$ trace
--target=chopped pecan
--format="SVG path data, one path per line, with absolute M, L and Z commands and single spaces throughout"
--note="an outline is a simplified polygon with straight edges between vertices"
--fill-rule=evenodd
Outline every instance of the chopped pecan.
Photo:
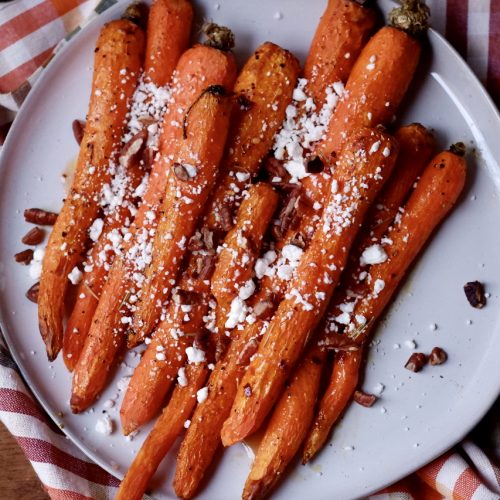
M 374 404 L 377 399 L 376 395 L 366 393 L 362 391 L 358 390 L 356 390 L 353 397 L 354 401 L 362 406 L 366 407 L 370 407 Z
M 219 219 L 221 225 L 221 229 L 226 232 L 230 230 L 231 230 L 233 224 L 232 219 L 230 208 L 225 205 L 220 207 L 218 211 Z
M 149 147 L 145 147 L 142 153 L 142 159 L 144 163 L 145 170 L 149 170 L 153 164 L 155 159 L 156 153 L 153 148 Z
M 199 269 L 198 276 L 201 280 L 210 279 L 213 273 L 215 266 L 215 255 L 203 255 L 199 261 Z
M 138 160 L 141 156 L 146 144 L 148 136 L 147 130 L 143 129 L 136 134 L 128 140 L 128 142 L 124 145 L 120 154 L 119 161 L 123 167 L 128 168 L 132 161 Z
M 201 231 L 203 237 L 203 241 L 206 249 L 209 250 L 214 250 L 214 245 L 213 232 L 211 231 L 207 228 L 203 227 Z
M 51 212 L 46 211 L 42 209 L 36 208 L 29 208 L 24 211 L 24 217 L 27 222 L 42 225 L 48 225 L 50 226 L 55 224 L 58 214 Z
M 174 163 L 173 167 L 173 171 L 175 175 L 179 180 L 184 181 L 189 181 L 191 178 L 186 168 L 183 164 L 179 163 Z
M 292 222 L 296 207 L 300 197 L 300 188 L 296 188 L 290 192 L 281 211 L 280 212 L 278 217 L 279 223 L 273 227 L 274 236 L 278 239 L 282 237 L 290 226 Z
M 289 179 L 289 175 L 283 165 L 283 161 L 277 159 L 272 156 L 268 156 L 264 162 L 264 169 L 268 176 L 270 180 L 276 177 L 281 178 L 282 181 L 287 182 Z
M 84 121 L 79 120 L 75 119 L 72 123 L 72 129 L 74 137 L 78 145 L 80 145 L 82 141 L 85 130 L 86 122 Z
M 186 290 L 180 288 L 176 288 L 173 294 L 172 298 L 176 304 L 185 305 L 191 305 L 199 303 L 201 300 L 201 295 L 197 292 Z
M 19 263 L 21 263 L 27 265 L 32 261 L 34 253 L 32 249 L 27 249 L 25 250 L 15 254 L 15 261 Z
M 427 362 L 427 356 L 423 353 L 418 353 L 418 352 L 412 354 L 405 365 L 405 368 L 409 370 L 414 372 L 418 372 L 424 367 Z
M 37 245 L 43 241 L 45 236 L 45 231 L 39 227 L 35 227 L 32 229 L 27 233 L 23 236 L 22 240 L 21 240 L 23 244 L 30 245 Z
M 39 288 L 40 284 L 41 283 L 37 282 L 26 292 L 26 296 L 31 302 L 36 303 L 38 302 Z
M 434 347 L 431 352 L 429 359 L 430 364 L 434 366 L 443 364 L 447 359 L 447 354 L 442 348 L 438 347 Z
M 486 304 L 486 299 L 484 291 L 484 287 L 482 283 L 478 281 L 472 281 L 474 282 L 469 282 L 464 285 L 464 291 L 467 299 L 472 307 L 479 308 L 483 308 Z

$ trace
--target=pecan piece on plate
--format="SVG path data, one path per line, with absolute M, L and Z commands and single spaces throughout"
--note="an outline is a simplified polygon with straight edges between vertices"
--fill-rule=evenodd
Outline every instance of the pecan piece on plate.
M 418 372 L 424 367 L 427 362 L 427 356 L 423 353 L 413 353 L 410 357 L 405 365 L 405 368 L 409 370 L 414 372 Z
M 376 395 L 366 393 L 362 391 L 358 390 L 356 390 L 353 397 L 354 401 L 362 406 L 366 407 L 370 407 L 374 404 L 377 399 Z
M 27 265 L 32 261 L 34 253 L 32 249 L 26 249 L 26 250 L 16 253 L 14 257 L 16 262 L 21 263 Z
M 483 283 L 477 281 L 472 281 L 474 282 L 469 282 L 464 285 L 464 291 L 467 299 L 472 307 L 479 308 L 483 308 L 486 304 L 486 300 Z
M 22 240 L 21 240 L 23 244 L 30 245 L 37 245 L 43 241 L 45 236 L 45 231 L 39 227 L 35 227 L 32 229 L 27 233 L 23 236 Z
M 42 225 L 46 225 L 50 226 L 55 224 L 58 214 L 41 209 L 37 208 L 29 208 L 24 211 L 24 217 L 27 222 Z
M 26 296 L 31 302 L 36 303 L 38 302 L 39 287 L 40 283 L 38 282 L 37 282 L 26 292 Z
M 431 352 L 429 359 L 430 364 L 434 366 L 443 364 L 447 359 L 447 353 L 442 348 L 438 347 L 434 347 Z

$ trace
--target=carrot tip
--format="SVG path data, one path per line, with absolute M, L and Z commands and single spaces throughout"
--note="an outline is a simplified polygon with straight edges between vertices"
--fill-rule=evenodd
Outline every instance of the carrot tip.
M 234 35 L 230 29 L 226 27 L 218 25 L 212 22 L 208 22 L 203 25 L 201 30 L 207 38 L 207 40 L 204 44 L 226 52 L 231 50 L 235 44 L 235 39 Z
M 134 2 L 129 5 L 122 16 L 122 18 L 128 20 L 137 25 L 143 29 L 145 29 L 147 21 L 148 13 L 148 9 L 146 5 L 141 2 Z
M 430 8 L 421 0 L 402 0 L 402 4 L 401 7 L 394 8 L 389 14 L 389 24 L 394 27 L 406 32 L 413 36 L 419 36 L 426 32 L 429 26 L 428 19 L 430 15 Z
M 450 152 L 460 157 L 461 157 L 465 156 L 466 152 L 466 145 L 462 142 L 459 142 L 452 144 L 449 149 Z

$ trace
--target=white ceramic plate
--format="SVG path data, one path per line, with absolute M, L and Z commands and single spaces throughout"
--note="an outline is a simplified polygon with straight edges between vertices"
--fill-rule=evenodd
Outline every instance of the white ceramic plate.
M 436 32 L 429 33 L 430 45 L 399 121 L 403 123 L 418 121 L 433 129 L 442 148 L 460 139 L 475 150 L 469 157 L 469 179 L 459 205 L 427 247 L 378 332 L 375 346 L 371 351 L 364 387 L 370 392 L 379 381 L 386 387 L 379 402 L 371 410 L 353 404 L 336 430 L 331 443 L 309 467 L 295 466 L 277 492 L 274 498 L 353 498 L 368 494 L 408 474 L 448 449 L 471 429 L 497 397 L 500 386 L 500 315 L 499 300 L 500 284 L 498 216 L 500 212 L 500 168 L 495 158 L 500 158 L 500 120 L 494 105 L 464 62 Z M 24 208 L 35 206 L 58 211 L 64 193 L 60 175 L 78 152 L 71 130 L 71 120 L 85 116 L 90 87 L 93 47 L 101 25 L 122 13 L 124 2 L 110 9 L 77 35 L 50 65 L 29 96 L 10 133 L 3 151 L 0 173 L 0 308 L 2 329 L 13 354 L 32 390 L 53 419 L 64 426 L 64 431 L 91 459 L 121 478 L 150 428 L 146 427 L 130 442 L 117 431 L 107 438 L 93 431 L 103 409 L 103 401 L 120 393 L 116 382 L 132 372 L 133 357 L 128 356 L 93 411 L 75 417 L 69 410 L 70 378 L 60 359 L 49 365 L 37 328 L 36 307 L 23 296 L 32 283 L 25 268 L 14 263 L 13 255 L 22 248 L 20 240 L 29 227 L 22 218 Z M 303 58 L 326 1 L 279 0 L 254 2 L 237 0 L 195 0 L 199 14 L 235 29 L 239 59 L 244 60 L 260 42 L 271 39 Z M 225 452 L 199 498 L 223 500 L 238 498 L 251 462 L 243 445 L 236 445 Z M 449 362 L 439 367 L 429 367 L 416 375 L 402 368 L 412 351 L 404 343 L 411 339 L 426 353 L 438 344 L 449 353 Z M 485 310 L 475 310 L 466 302 L 462 288 L 465 281 L 482 280 L 491 296 Z M 173 498 L 171 486 L 175 450 L 167 457 L 154 481 L 158 497 Z M 119 404 L 108 413 L 117 424 Z M 382 2 L 386 11 L 392 4 Z

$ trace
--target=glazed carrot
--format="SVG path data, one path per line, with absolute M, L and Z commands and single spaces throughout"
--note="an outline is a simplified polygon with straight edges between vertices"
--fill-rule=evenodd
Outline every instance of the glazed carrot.
M 204 363 L 195 365 L 188 365 L 186 369 L 186 378 L 189 384 L 180 384 L 176 386 L 169 404 L 158 419 L 135 458 L 119 488 L 115 500 L 140 500 L 143 496 L 151 479 L 163 458 L 168 452 L 181 432 L 190 416 L 197 402 L 197 391 L 201 389 L 206 379 L 208 369 Z
M 101 235 L 92 249 L 83 277 L 76 294 L 77 298 L 67 324 L 63 342 L 63 352 L 65 364 L 70 371 L 74 369 L 89 330 L 110 265 L 114 256 L 114 252 L 105 250 L 110 244 L 116 231 L 126 227 L 126 221 L 132 221 L 137 200 L 135 190 L 141 181 L 144 171 L 140 164 L 140 153 L 147 139 L 148 145 L 152 142 L 143 125 L 141 131 L 126 144 L 124 153 L 139 148 L 126 162 L 125 182 L 119 181 L 120 189 L 126 189 L 123 202 L 106 216 Z M 186 0 L 157 0 L 150 9 L 148 20 L 149 27 L 146 39 L 145 71 L 149 80 L 157 87 L 161 87 L 168 83 L 179 57 L 187 46 L 192 17 L 192 7 Z M 101 257 L 103 251 L 108 254 L 105 259 Z M 143 139 L 142 144 L 135 141 Z M 144 91 L 139 95 L 143 98 Z M 124 155 L 122 152 L 120 163 Z
M 173 72 L 180 57 L 188 46 L 193 16 L 193 8 L 188 0 L 155 0 L 149 11 L 144 71 L 149 80 L 153 82 L 158 86 L 163 86 L 169 83 Z
M 346 85 L 344 97 L 338 104 L 331 120 L 330 126 L 325 138 L 317 144 L 316 152 L 321 156 L 327 159 L 331 151 L 338 151 L 347 138 L 353 131 L 362 126 L 373 127 L 380 124 L 386 124 L 391 121 L 401 102 L 414 75 L 421 54 L 421 44 L 416 36 L 427 27 L 428 10 L 418 2 L 407 2 L 419 10 L 413 18 L 396 8 L 391 16 L 392 26 L 385 26 L 372 37 L 363 49 L 353 68 Z
M 249 358 L 254 354 L 258 345 L 257 340 L 262 329 L 262 325 L 260 321 L 248 326 L 241 332 L 236 329 L 231 334 L 232 340 L 224 357 L 218 361 L 208 381 L 208 397 L 202 405 L 198 405 L 191 420 L 191 424 L 182 442 L 177 458 L 177 463 L 174 481 L 174 487 L 176 494 L 179 498 L 193 498 L 206 471 L 212 462 L 214 454 L 220 445 L 220 430 L 229 413 L 238 384 L 242 377 L 249 362 Z
M 372 289 L 353 307 L 352 318 L 366 318 L 365 328 L 355 327 L 351 319 L 346 328 L 345 341 L 340 342 L 336 339 L 343 336 L 330 334 L 331 329 L 328 324 L 322 333 L 323 344 L 335 346 L 342 344 L 357 350 L 337 354 L 334 370 L 330 384 L 320 403 L 319 410 L 306 443 L 303 457 L 304 463 L 309 460 L 320 450 L 327 438 L 331 428 L 349 401 L 356 387 L 362 349 L 374 327 L 401 282 L 407 271 L 437 226 L 448 214 L 456 202 L 464 186 L 466 174 L 465 160 L 457 154 L 447 151 L 439 154 L 430 162 L 405 206 L 399 221 L 395 222 L 386 235 L 392 242 L 386 249 L 389 258 L 384 262 L 372 265 L 369 272 Z M 332 400 L 337 402 L 332 407 Z
M 128 163 L 124 166 L 125 177 L 120 187 L 126 192 L 120 204 L 109 209 L 107 214 L 104 218 L 97 220 L 102 222 L 102 231 L 96 242 L 92 248 L 85 262 L 82 280 L 78 286 L 76 294 L 76 300 L 71 314 L 68 320 L 63 341 L 63 351 L 64 361 L 69 371 L 73 371 L 85 342 L 106 276 L 115 254 L 120 249 L 112 243 L 117 238 L 121 239 L 120 230 L 126 226 L 126 221 L 133 219 L 136 203 L 135 191 L 142 181 L 146 172 L 138 157 L 146 144 L 147 133 L 143 131 L 134 136 L 125 147 L 125 151 L 120 157 L 119 161 Z
M 192 498 L 195 493 L 221 442 L 220 431 L 224 422 L 228 416 L 237 391 L 238 385 L 250 361 L 251 356 L 256 352 L 263 333 L 268 324 L 265 319 L 272 315 L 276 304 L 283 298 L 286 280 L 275 274 L 259 282 L 259 291 L 254 294 L 249 301 L 255 317 L 255 323 L 250 324 L 246 323 L 243 330 L 235 329 L 231 332 L 231 340 L 226 354 L 215 366 L 208 383 L 209 391 L 207 400 L 196 408 L 191 425 L 181 445 L 178 456 L 174 486 L 177 495 L 182 498 Z M 275 247 L 277 255 L 282 256 L 284 247 L 299 242 L 306 246 L 312 235 L 312 230 L 315 226 L 317 211 L 311 209 L 313 200 L 322 199 L 328 188 L 329 174 L 317 174 L 315 178 L 311 177 L 304 179 L 301 199 L 296 208 L 296 214 L 300 221 L 299 227 L 288 229 L 282 239 L 277 241 Z
M 314 416 L 314 410 L 320 383 L 323 361 L 326 356 L 325 352 L 316 345 L 310 347 L 300 366 L 291 379 L 277 404 L 261 441 L 250 472 L 245 484 L 242 496 L 243 500 L 254 500 L 267 498 L 270 492 L 282 476 L 288 464 L 296 454 L 302 442 L 303 437 L 308 430 Z
M 308 81 L 308 92 L 315 102 L 323 102 L 326 95 L 326 88 L 334 82 L 346 82 L 357 58 L 375 28 L 378 18 L 376 11 L 371 7 L 362 5 L 354 0 L 329 0 L 326 8 L 317 27 L 304 68 L 304 76 Z
M 345 265 L 348 252 L 366 211 L 392 170 L 397 154 L 397 145 L 394 139 L 379 130 L 362 129 L 347 143 L 335 171 L 330 194 L 320 222 L 309 247 L 305 251 L 291 280 L 285 298 L 280 304 L 267 330 L 256 354 L 240 384 L 230 417 L 225 421 L 221 434 L 223 445 L 228 446 L 242 439 L 258 429 L 276 401 L 290 372 L 297 361 L 309 337 L 320 320 L 338 282 L 341 270 Z M 376 142 L 380 147 L 375 150 Z
M 465 182 L 466 167 L 465 160 L 460 156 L 450 151 L 445 151 L 434 157 L 423 173 L 414 191 L 405 205 L 402 214 L 386 234 L 392 243 L 384 247 L 388 257 L 383 262 L 371 265 L 368 274 L 369 292 L 354 304 L 353 315 L 363 316 L 366 320 L 365 328 L 355 327 L 351 322 L 346 325 L 345 335 L 329 335 L 327 344 L 341 347 L 346 346 L 359 347 L 365 342 L 376 320 L 382 313 L 407 270 L 437 225 L 447 214 L 456 202 Z
M 186 369 L 187 377 L 179 376 L 179 383 L 182 387 L 177 386 L 170 401 L 149 437 L 146 445 L 140 452 L 140 462 L 147 458 L 150 466 L 147 470 L 146 477 L 142 477 L 145 471 L 141 470 L 141 479 L 140 483 L 142 491 L 146 488 L 147 482 L 163 457 L 169 450 L 175 438 L 180 432 L 185 419 L 182 409 L 194 407 L 193 395 L 205 383 L 208 373 L 207 362 L 197 364 L 197 370 L 194 374 L 190 364 Z M 277 195 L 270 186 L 261 183 L 251 187 L 248 196 L 242 203 L 237 215 L 237 222 L 233 230 L 229 232 L 223 245 L 224 249 L 238 249 L 237 239 L 248 238 L 252 243 L 247 246 L 253 247 L 245 252 L 249 260 L 247 265 L 251 268 L 255 259 L 252 255 L 257 252 L 277 202 Z M 229 261 L 221 255 L 222 259 L 218 265 L 238 267 L 238 259 Z M 254 224 L 250 232 L 248 227 L 254 218 Z M 204 399 L 200 399 L 200 404 L 204 405 Z M 131 475 L 137 475 L 136 471 Z M 154 463 L 154 468 L 150 465 Z M 205 394 L 202 398 L 206 398 Z M 134 482 L 130 479 L 130 483 Z
M 187 333 L 201 332 L 203 328 L 203 318 L 207 311 L 204 305 L 208 303 L 208 285 L 194 278 L 189 283 L 197 286 L 187 287 L 184 280 L 181 296 L 169 307 L 166 319 L 155 334 L 131 380 L 120 412 L 124 433 L 128 434 L 152 418 L 161 407 L 166 393 L 177 375 L 179 368 L 183 366 L 186 357 L 185 350 L 192 344 L 192 340 Z M 276 206 L 278 197 L 272 187 L 262 182 L 251 187 L 238 212 L 234 229 L 228 233 L 222 245 L 222 250 L 215 270 L 217 297 L 226 298 L 229 302 L 238 295 L 239 288 L 250 279 L 252 269 L 268 225 Z M 235 287 L 223 294 L 225 272 L 232 278 Z M 174 321 L 179 316 L 184 320 L 176 328 Z M 160 347 L 166 354 L 159 359 L 157 353 Z M 195 297 L 191 304 L 186 304 L 184 297 L 191 298 Z M 222 329 L 226 320 L 222 319 Z M 223 329 L 219 334 L 224 335 Z
M 217 302 L 216 317 L 216 324 L 219 335 L 223 335 L 226 329 L 233 330 L 238 320 L 230 317 L 230 312 L 233 300 L 245 300 L 254 293 L 255 285 L 252 279 L 254 264 L 259 254 L 264 236 L 278 203 L 278 196 L 276 192 L 269 184 L 259 183 L 249 189 L 247 198 L 242 202 L 236 218 L 236 223 L 232 230 L 226 235 L 211 281 L 211 292 Z
M 274 269 L 272 275 L 264 275 L 260 281 L 258 291 L 249 301 L 257 321 L 252 324 L 245 324 L 242 331 L 235 329 L 231 334 L 232 341 L 224 358 L 217 363 L 209 379 L 209 393 L 207 401 L 196 409 L 192 425 L 186 434 L 178 455 L 174 487 L 177 495 L 182 498 L 192 498 L 196 491 L 221 442 L 220 433 L 223 424 L 229 415 L 238 387 L 252 356 L 257 350 L 262 337 L 268 325 L 268 321 L 283 298 L 290 278 L 288 272 L 291 262 L 284 256 L 289 254 L 295 258 L 301 256 L 301 248 L 307 246 L 321 217 L 321 209 L 314 205 L 316 201 L 322 207 L 329 191 L 331 175 L 324 172 L 303 179 L 299 196 L 292 196 L 285 202 L 285 209 L 290 204 L 294 205 L 294 219 L 299 221 L 297 226 L 291 225 L 275 245 L 276 257 L 273 264 Z M 279 272 L 281 261 L 284 269 Z M 293 265 L 298 265 L 294 260 Z
M 390 178 L 386 183 L 368 212 L 361 232 L 349 255 L 349 261 L 343 273 L 343 279 L 329 307 L 328 315 L 336 316 L 342 313 L 338 306 L 350 301 L 347 290 L 356 293 L 363 293 L 367 281 L 358 279 L 367 264 L 360 264 L 360 257 L 364 251 L 375 243 L 380 246 L 382 238 L 392 223 L 399 209 L 410 193 L 413 185 L 430 160 L 435 149 L 435 141 L 431 133 L 420 124 L 413 124 L 401 127 L 394 133 L 399 145 L 399 155 Z
M 225 420 L 229 414 L 238 386 L 251 357 L 256 351 L 266 324 L 264 319 L 273 313 L 276 306 L 283 297 L 287 284 L 287 274 L 291 268 L 282 251 L 288 244 L 297 257 L 302 247 L 307 245 L 320 218 L 325 196 L 329 189 L 330 174 L 327 168 L 323 173 L 313 174 L 303 179 L 301 187 L 288 195 L 280 220 L 280 229 L 275 248 L 277 264 L 283 259 L 282 273 L 276 264 L 273 276 L 264 276 L 259 283 L 259 291 L 250 299 L 253 311 L 260 311 L 254 324 L 245 326 L 243 331 L 234 330 L 231 335 L 232 341 L 225 357 L 218 362 L 209 380 L 210 389 L 207 401 L 197 409 L 193 423 L 187 433 L 178 456 L 174 487 L 178 496 L 185 498 L 192 498 L 220 443 L 219 433 Z M 357 5 L 331 1 L 317 30 L 305 67 L 304 76 L 307 80 L 307 92 L 315 101 L 316 108 L 321 108 L 325 101 L 325 88 L 333 82 L 345 80 L 373 25 L 374 13 Z M 352 59 L 344 58 L 346 51 L 353 55 Z M 304 113 L 304 109 L 300 106 L 299 113 Z
M 223 152 L 228 124 L 230 102 L 224 95 L 223 87 L 218 85 L 208 87 L 190 108 L 189 123 L 185 128 L 186 134 L 180 141 L 176 149 L 169 149 L 174 158 L 167 165 L 167 188 L 163 207 L 164 213 L 172 214 L 170 221 L 161 222 L 159 234 L 163 237 L 170 231 L 177 231 L 180 226 L 184 227 L 181 231 L 186 240 L 191 236 L 197 217 L 201 211 L 217 171 L 217 165 Z M 122 330 L 123 326 L 129 321 L 124 303 L 133 284 L 126 272 L 136 263 L 141 264 L 148 259 L 143 254 L 138 256 L 134 252 L 145 252 L 142 246 L 145 227 L 137 232 L 139 246 L 133 247 L 115 260 L 99 302 L 88 337 L 75 370 L 71 403 L 73 410 L 78 412 L 90 405 L 106 382 L 107 375 L 118 350 L 125 340 Z M 180 240 L 175 240 L 175 245 L 165 245 L 171 252 L 164 256 L 174 263 L 174 257 L 180 262 L 185 249 Z M 186 177 L 179 174 L 179 165 L 189 165 L 192 170 L 182 167 L 197 174 L 192 178 L 191 174 Z M 143 215 L 148 220 L 156 219 L 155 212 L 149 211 Z M 174 195 L 178 192 L 183 193 L 179 199 Z M 217 50 L 206 47 L 202 48 L 208 50 Z M 226 79 L 230 76 L 223 73 Z M 186 216 L 183 220 L 180 213 Z M 159 161 L 164 162 L 163 156 Z
M 245 494 L 250 498 L 259 498 L 265 495 L 278 480 L 306 437 L 314 416 L 312 411 L 319 392 L 319 384 L 307 384 L 308 380 L 315 381 L 323 371 L 326 358 L 316 339 L 308 349 L 308 353 L 298 366 L 290 384 L 277 404 L 270 422 L 260 446 L 245 488 Z M 362 290 L 358 282 L 359 270 L 359 257 L 363 250 L 382 238 L 417 177 L 428 162 L 434 148 L 434 140 L 431 134 L 418 123 L 397 129 L 395 136 L 399 143 L 400 151 L 392 174 L 368 212 L 360 236 L 349 254 L 350 263 L 344 273 L 347 277 L 342 283 L 331 302 L 337 306 L 329 305 L 330 314 L 336 316 L 342 313 L 335 308 L 349 300 L 346 290 L 360 294 Z M 328 401 L 327 410 L 335 414 L 336 400 L 349 401 L 352 393 L 350 386 L 356 387 L 357 378 L 344 386 L 345 395 L 336 396 L 335 402 Z M 361 354 L 345 352 L 338 356 L 335 371 L 345 365 L 343 359 L 351 357 L 361 360 Z M 345 376 L 346 370 L 338 372 Z M 316 363 L 310 362 L 313 357 Z
M 358 383 L 360 366 L 363 357 L 361 349 L 354 351 L 341 351 L 336 354 L 331 377 L 330 382 L 322 398 L 316 415 L 310 431 L 304 446 L 303 457 L 303 463 L 307 463 L 323 446 L 329 434 L 331 428 L 341 415 L 350 401 Z M 312 418 L 309 422 L 310 425 Z
M 241 107 L 234 121 L 233 135 L 229 139 L 229 153 L 220 169 L 227 174 L 221 178 L 221 182 L 211 204 L 214 208 L 208 212 L 208 225 L 213 226 L 216 222 L 220 226 L 225 214 L 232 211 L 227 199 L 235 198 L 235 192 L 245 184 L 271 146 L 274 135 L 282 121 L 278 121 L 284 113 L 284 109 L 289 101 L 299 68 L 297 61 L 290 53 L 271 43 L 266 43 L 259 48 L 240 74 L 235 90 L 238 94 L 237 104 Z M 149 300 L 139 302 L 131 329 L 136 339 L 134 344 L 144 339 L 155 327 L 161 314 L 161 307 L 157 307 L 167 296 L 169 276 L 165 273 L 157 273 L 153 263 L 148 272 L 144 291 Z
M 189 338 L 181 334 L 201 332 L 204 328 L 203 316 L 207 315 L 210 287 L 210 280 L 213 270 L 215 248 L 233 224 L 234 211 L 259 168 L 261 160 L 270 148 L 275 134 L 285 115 L 285 110 L 291 99 L 292 93 L 299 70 L 298 62 L 290 53 L 273 44 L 264 43 L 252 56 L 242 70 L 235 85 L 236 100 L 242 104 L 233 111 L 231 132 L 228 141 L 227 153 L 221 167 L 222 175 L 207 206 L 206 216 L 197 233 L 197 245 L 193 250 L 178 288 L 184 296 L 191 299 L 189 305 L 196 305 L 196 316 L 191 313 L 187 326 L 184 318 L 185 314 L 181 307 L 182 301 L 169 303 L 165 319 L 157 329 L 129 384 L 121 409 L 122 426 L 126 434 L 152 418 L 158 410 L 176 375 L 186 358 L 185 350 L 190 344 Z M 154 349 L 160 344 L 168 347 L 165 362 L 157 362 Z M 262 134 L 257 144 L 249 146 L 258 134 Z M 137 340 L 131 336 L 128 342 L 134 346 Z M 264 131 L 261 123 L 267 123 L 268 127 Z
M 38 312 L 40 332 L 45 343 L 49 360 L 54 360 L 62 347 L 64 303 L 68 282 L 68 276 L 83 259 L 83 254 L 88 235 L 87 231 L 98 213 L 101 189 L 112 177 L 108 168 L 110 160 L 116 157 L 115 145 L 121 140 L 129 100 L 135 89 L 144 54 L 144 33 L 134 22 L 122 19 L 108 23 L 101 31 L 95 53 L 93 80 L 86 126 L 81 145 L 73 183 L 51 234 L 44 258 L 38 302 Z M 120 73 L 124 67 L 127 71 L 125 77 Z

